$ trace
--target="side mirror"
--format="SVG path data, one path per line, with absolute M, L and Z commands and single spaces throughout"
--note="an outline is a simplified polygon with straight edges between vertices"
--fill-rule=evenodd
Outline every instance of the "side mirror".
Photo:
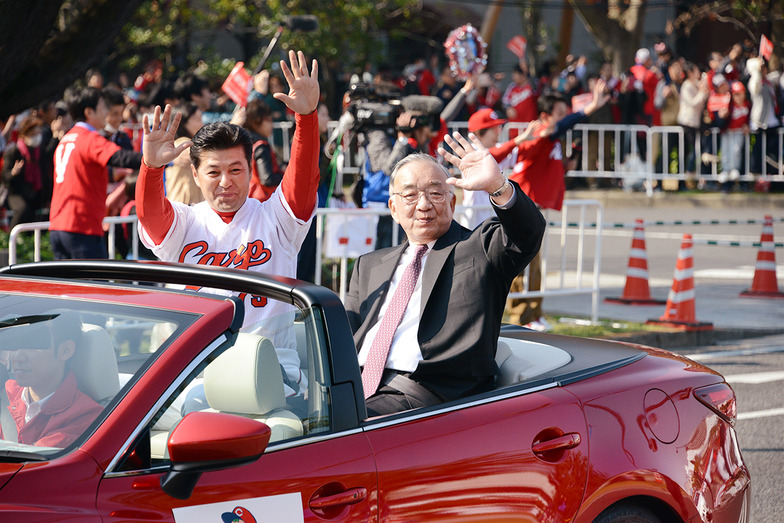
M 264 452 L 270 440 L 271 430 L 267 425 L 259 421 L 228 414 L 207 412 L 193 412 L 186 415 L 172 431 L 168 441 L 168 449 L 171 462 L 170 470 L 160 479 L 162 490 L 176 499 L 189 499 L 201 474 L 205 472 L 240 466 L 257 460 Z

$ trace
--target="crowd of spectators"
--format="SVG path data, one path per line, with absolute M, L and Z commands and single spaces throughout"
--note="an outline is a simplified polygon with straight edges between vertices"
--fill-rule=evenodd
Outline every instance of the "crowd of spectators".
M 591 64 L 584 56 L 568 56 L 565 68 L 548 61 L 535 74 L 523 59 L 508 74 L 483 72 L 468 85 L 457 80 L 441 56 L 416 60 L 398 73 L 368 66 L 347 83 L 365 82 L 397 89 L 403 96 L 413 94 L 438 97 L 445 106 L 459 94 L 465 101 L 451 119 L 464 122 L 483 108 L 497 112 L 495 118 L 522 125 L 510 128 L 509 138 L 514 138 L 520 127 L 542 116 L 537 101 L 543 96 L 558 91 L 574 111 L 584 106 L 596 80 L 603 80 L 611 97 L 609 103 L 590 116 L 589 123 L 610 124 L 677 125 L 683 127 L 685 139 L 684 163 L 686 175 L 695 175 L 680 186 L 728 190 L 755 188 L 747 174 L 760 174 L 766 161 L 766 172 L 779 173 L 777 146 L 784 99 L 784 75 L 768 69 L 768 61 L 758 56 L 751 42 L 740 42 L 723 52 L 712 52 L 703 65 L 677 57 L 665 43 L 638 50 L 633 64 L 616 76 L 610 63 Z M 140 117 L 157 105 L 171 104 L 184 115 L 180 139 L 187 140 L 204 123 L 229 119 L 248 128 L 260 148 L 254 172 L 255 195 L 268 195 L 284 174 L 282 129 L 268 124 L 293 120 L 286 107 L 271 95 L 284 89 L 282 79 L 266 69 L 254 77 L 247 110 L 239 110 L 231 100 L 194 71 L 173 78 L 165 78 L 161 64 L 153 61 L 133 82 L 124 73 L 107 82 L 99 71 L 90 70 L 80 85 L 100 89 L 109 113 L 100 134 L 124 149 L 140 151 Z M 74 124 L 64 99 L 48 100 L 0 123 L 1 176 L 0 181 L 0 212 L 7 227 L 29 221 L 46 220 L 51 200 L 55 163 L 53 159 L 58 142 Z M 136 180 L 132 169 L 107 168 L 106 215 L 120 214 L 133 208 L 130 186 Z M 196 203 L 201 196 L 194 186 L 185 155 L 166 169 L 167 197 L 188 203 Z M 632 148 L 630 134 L 615 148 L 606 139 L 604 155 L 607 169 L 607 157 L 618 153 L 622 164 L 631 151 L 645 151 L 644 139 Z M 678 157 L 671 139 L 668 151 L 653 143 L 659 169 L 676 173 Z M 575 154 L 587 153 L 589 169 L 599 168 L 597 141 L 591 137 L 588 144 L 573 143 Z M 325 206 L 330 183 L 329 162 L 325 160 L 320 204 Z M 620 184 L 621 177 L 584 182 L 608 185 Z M 319 111 L 328 116 L 327 106 L 339 109 L 338 104 L 325 104 Z M 575 165 L 573 157 L 564 159 L 567 170 Z M 719 141 L 712 138 L 710 128 L 718 129 Z M 757 181 L 756 189 L 765 188 L 764 182 Z M 698 176 L 714 172 L 719 176 Z M 752 151 L 743 151 L 750 143 Z

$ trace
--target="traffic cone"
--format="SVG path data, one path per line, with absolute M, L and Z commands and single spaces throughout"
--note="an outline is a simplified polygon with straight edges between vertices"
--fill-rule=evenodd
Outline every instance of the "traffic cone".
M 779 292 L 776 272 L 775 249 L 773 230 L 773 216 L 767 215 L 764 219 L 763 229 L 760 242 L 761 246 L 757 258 L 754 277 L 751 288 L 740 293 L 740 297 L 784 298 L 784 293 Z
M 665 314 L 658 319 L 651 319 L 646 323 L 664 325 L 690 331 L 713 330 L 713 323 L 696 322 L 695 305 L 695 291 L 693 273 L 693 243 L 691 234 L 684 234 L 681 247 L 678 255 L 672 288 L 669 293 L 665 309 Z
M 622 297 L 611 297 L 605 298 L 604 302 L 631 305 L 657 305 L 664 304 L 664 300 L 655 300 L 651 298 L 648 280 L 648 271 L 644 232 L 644 220 L 636 219 L 631 249 L 627 271 L 627 278 Z

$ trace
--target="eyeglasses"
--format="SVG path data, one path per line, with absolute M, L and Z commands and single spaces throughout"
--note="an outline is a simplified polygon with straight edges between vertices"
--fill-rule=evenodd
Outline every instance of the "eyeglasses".
M 408 189 L 401 192 L 394 192 L 391 194 L 400 196 L 407 205 L 415 205 L 419 202 L 420 194 L 424 194 L 427 199 L 434 204 L 439 204 L 445 202 L 448 194 L 452 192 L 439 188 L 429 188 L 424 190 L 414 189 Z

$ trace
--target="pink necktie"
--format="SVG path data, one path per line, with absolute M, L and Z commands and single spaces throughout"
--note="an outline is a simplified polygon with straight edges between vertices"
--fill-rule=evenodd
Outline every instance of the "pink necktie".
M 362 373 L 362 379 L 364 394 L 366 399 L 375 393 L 379 386 L 385 367 L 388 354 L 394 335 L 406 309 L 415 287 L 422 265 L 422 258 L 428 249 L 428 245 L 417 245 L 414 259 L 405 269 L 398 285 L 382 319 L 379 329 L 369 351 Z

